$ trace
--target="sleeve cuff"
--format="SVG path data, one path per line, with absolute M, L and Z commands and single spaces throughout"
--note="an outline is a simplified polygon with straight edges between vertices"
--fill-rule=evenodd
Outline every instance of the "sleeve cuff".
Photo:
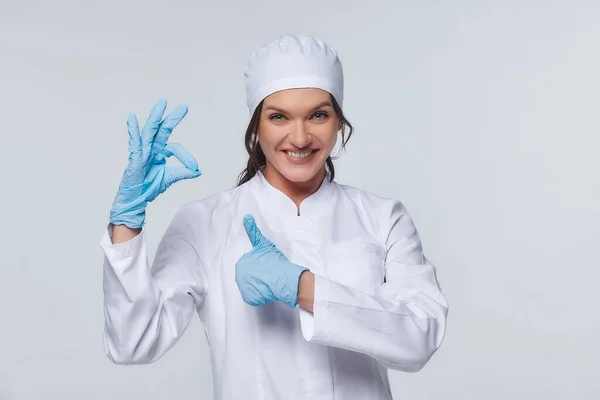
M 312 313 L 301 308 L 299 310 L 302 334 L 306 341 L 311 342 L 317 342 L 325 339 L 327 334 L 327 325 L 329 309 L 330 287 L 330 281 L 322 276 L 315 274 L 314 304 Z
M 125 242 L 116 244 L 112 243 L 112 231 L 113 225 L 109 223 L 104 232 L 101 239 L 100 245 L 105 254 L 118 256 L 119 258 L 130 257 L 139 253 L 140 248 L 144 242 L 144 232 L 143 230 L 136 236 Z

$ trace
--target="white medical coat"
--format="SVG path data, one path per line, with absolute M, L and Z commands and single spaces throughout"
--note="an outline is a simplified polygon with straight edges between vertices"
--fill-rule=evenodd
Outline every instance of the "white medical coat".
M 144 231 L 126 243 L 112 244 L 110 224 L 101 239 L 104 261 L 105 326 L 104 343 L 107 356 L 117 364 L 141 364 L 155 362 L 183 335 L 195 311 L 203 323 L 212 358 L 215 398 L 223 400 L 327 399 L 360 400 L 392 399 L 387 369 L 415 372 L 421 369 L 439 347 L 445 334 L 447 303 L 438 285 L 434 266 L 425 258 L 415 226 L 401 203 L 325 179 L 319 190 L 301 203 L 300 213 L 292 200 L 268 183 L 260 172 L 248 182 L 231 190 L 185 205 L 178 211 L 159 244 L 152 267 L 148 262 Z M 278 302 L 256 307 L 246 304 L 242 299 L 234 278 L 236 261 L 252 247 L 241 222 L 245 213 L 252 214 L 261 230 L 292 262 L 309 268 L 315 275 L 314 313 Z

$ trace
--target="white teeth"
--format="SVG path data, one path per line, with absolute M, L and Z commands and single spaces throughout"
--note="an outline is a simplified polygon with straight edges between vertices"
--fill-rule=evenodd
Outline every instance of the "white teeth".
M 305 158 L 309 156 L 312 152 L 312 151 L 302 153 L 298 153 L 289 151 L 287 151 L 287 153 L 290 157 L 297 158 Z

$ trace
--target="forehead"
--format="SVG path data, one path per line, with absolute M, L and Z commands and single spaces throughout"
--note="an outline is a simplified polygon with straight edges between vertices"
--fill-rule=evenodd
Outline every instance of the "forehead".
M 324 90 L 315 88 L 296 88 L 294 89 L 289 89 L 276 92 L 266 97 L 263 103 L 263 109 L 270 106 L 285 109 L 296 110 L 309 109 L 314 107 L 324 102 L 332 100 L 330 93 Z

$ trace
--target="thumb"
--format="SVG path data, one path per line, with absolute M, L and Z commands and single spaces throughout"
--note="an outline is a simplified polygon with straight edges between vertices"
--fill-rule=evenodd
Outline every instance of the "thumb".
M 192 170 L 188 168 L 184 167 L 167 167 L 165 174 L 165 184 L 168 188 L 174 183 L 184 179 L 192 179 L 200 176 L 203 173 L 199 170 Z
M 248 214 L 244 215 L 243 223 L 244 227 L 250 241 L 253 247 L 257 247 L 261 244 L 266 242 L 266 240 L 257 226 L 255 221 L 252 215 Z

